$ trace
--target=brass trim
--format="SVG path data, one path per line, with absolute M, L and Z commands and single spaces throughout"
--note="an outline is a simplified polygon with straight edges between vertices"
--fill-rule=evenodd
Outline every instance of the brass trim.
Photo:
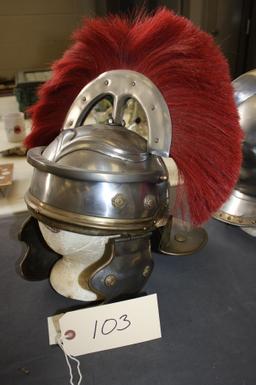
M 98 300 L 105 300 L 105 297 L 99 290 L 95 289 L 91 283 L 93 278 L 97 272 L 101 270 L 105 267 L 110 264 L 114 257 L 114 242 L 111 238 L 107 244 L 106 244 L 104 253 L 102 257 L 97 261 L 82 271 L 79 276 L 79 285 L 84 288 L 90 290 L 96 294 Z
M 180 229 L 179 228 L 177 233 L 177 227 L 173 229 L 173 218 L 170 218 L 166 226 L 164 227 L 159 245 L 159 251 L 165 255 L 182 256 L 188 256 L 200 250 L 205 246 L 208 241 L 208 235 L 205 229 L 200 227 L 198 228 L 191 228 L 190 230 Z
M 231 215 L 220 210 L 214 214 L 213 217 L 213 218 L 221 221 L 227 223 L 234 225 L 241 226 L 255 226 L 256 224 L 256 218 L 254 217 L 250 217 Z
M 30 192 L 27 192 L 24 198 L 28 208 L 32 210 L 33 215 L 37 218 L 47 217 L 63 223 L 72 225 L 72 228 L 77 227 L 84 227 L 96 229 L 109 230 L 118 230 L 119 233 L 124 230 L 124 231 L 149 230 L 153 228 L 161 210 L 161 208 L 154 217 L 141 218 L 135 219 L 117 219 L 96 217 L 83 215 L 72 212 L 68 212 L 58 208 L 51 206 L 46 203 L 42 202 L 38 199 L 33 196 Z

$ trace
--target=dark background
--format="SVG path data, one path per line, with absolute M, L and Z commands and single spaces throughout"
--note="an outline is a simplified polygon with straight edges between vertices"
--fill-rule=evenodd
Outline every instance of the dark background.
M 230 66 L 233 79 L 247 71 L 256 67 L 256 2 L 253 0 L 192 0 L 172 0 L 160 1 L 154 0 L 142 1 L 128 0 L 130 1 L 113 0 L 107 1 L 107 10 L 114 13 L 129 13 L 135 8 L 141 5 L 152 11 L 161 4 L 190 19 L 204 30 L 213 35 L 217 43 L 221 48 L 223 52 L 228 59 Z

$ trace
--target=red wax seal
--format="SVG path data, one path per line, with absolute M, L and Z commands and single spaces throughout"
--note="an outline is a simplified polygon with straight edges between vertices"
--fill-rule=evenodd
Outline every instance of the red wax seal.
M 14 133 L 16 134 L 20 134 L 22 130 L 20 126 L 18 125 L 17 124 L 14 128 Z

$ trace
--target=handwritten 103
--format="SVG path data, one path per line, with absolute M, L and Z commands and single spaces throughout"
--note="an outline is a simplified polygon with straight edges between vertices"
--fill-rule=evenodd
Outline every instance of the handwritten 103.
M 95 339 L 100 335 L 108 335 L 115 331 L 120 332 L 124 331 L 125 330 L 130 327 L 132 323 L 131 322 L 128 318 L 127 314 L 124 314 L 117 319 L 113 318 L 109 318 L 103 321 L 100 321 L 96 320 L 94 324 L 93 339 Z

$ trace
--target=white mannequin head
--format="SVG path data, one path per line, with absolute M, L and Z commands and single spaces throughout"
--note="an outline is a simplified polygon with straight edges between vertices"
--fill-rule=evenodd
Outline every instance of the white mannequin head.
M 49 227 L 41 222 L 39 222 L 39 228 L 48 246 L 57 253 L 63 256 L 52 268 L 50 276 L 50 281 L 53 288 L 61 295 L 75 299 L 85 301 L 93 301 L 97 299 L 97 297 L 95 293 L 80 286 L 79 281 L 79 275 L 88 267 L 100 259 L 104 253 L 106 244 L 111 237 L 112 236 L 94 236 L 76 233 Z

